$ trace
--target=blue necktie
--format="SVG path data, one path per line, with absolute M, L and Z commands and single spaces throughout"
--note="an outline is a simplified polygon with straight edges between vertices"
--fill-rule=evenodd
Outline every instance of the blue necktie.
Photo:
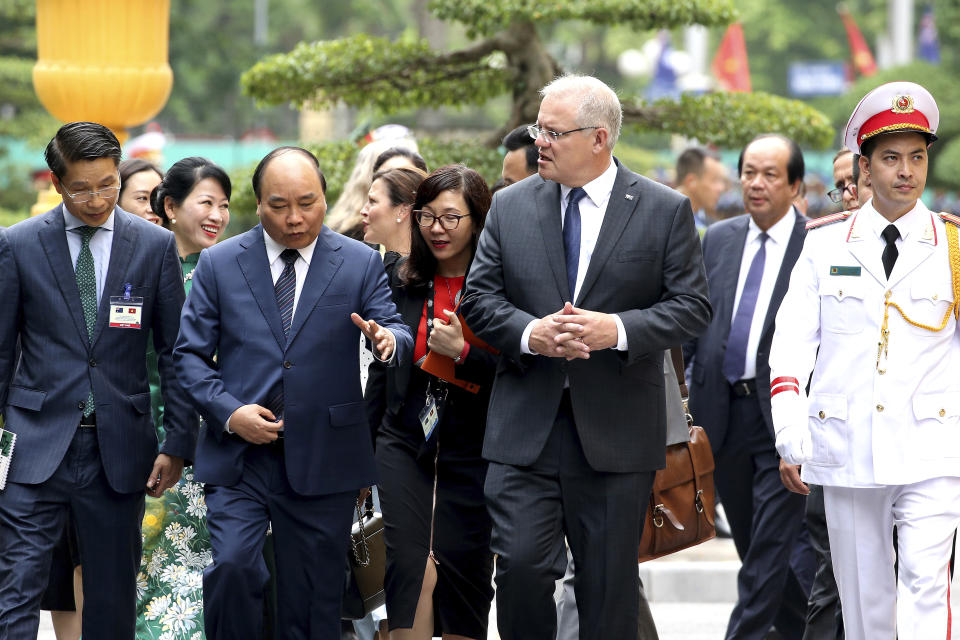
M 732 322 L 722 366 L 722 372 L 727 381 L 733 384 L 742 378 L 744 374 L 747 346 L 755 308 L 762 279 L 765 260 L 765 243 L 769 236 L 765 232 L 761 232 L 759 239 L 761 244 L 751 263 L 737 309 L 736 313 Z
M 286 263 L 283 270 L 275 285 L 275 295 L 280 312 L 285 336 L 289 334 L 292 323 L 294 305 L 296 278 L 294 264 L 300 253 L 293 249 L 285 249 L 279 257 Z
M 564 216 L 563 235 L 568 283 L 571 303 L 575 301 L 576 286 L 580 253 L 581 221 L 579 202 L 587 193 L 580 187 L 575 187 L 568 193 L 568 204 Z
M 285 264 L 283 271 L 275 284 L 275 294 L 282 321 L 284 335 L 288 337 L 292 322 L 294 306 L 296 279 L 294 264 L 299 256 L 299 251 L 292 249 L 285 249 L 280 256 Z M 265 406 L 272 411 L 278 420 L 282 417 L 284 404 L 283 384 L 281 380 L 273 389 L 267 401 Z

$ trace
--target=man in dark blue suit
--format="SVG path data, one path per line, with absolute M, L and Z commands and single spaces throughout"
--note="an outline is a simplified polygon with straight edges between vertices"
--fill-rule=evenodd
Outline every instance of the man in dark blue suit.
M 37 635 L 40 598 L 47 581 L 52 550 L 61 533 L 69 509 L 76 524 L 84 570 L 83 636 L 90 638 L 133 638 L 135 618 L 136 576 L 141 554 L 141 526 L 145 490 L 156 497 L 179 480 L 185 459 L 193 457 L 197 429 L 189 403 L 175 377 L 172 356 L 184 294 L 174 235 L 116 207 L 120 182 L 117 166 L 122 151 L 116 137 L 101 124 L 77 122 L 62 126 L 44 153 L 63 204 L 40 216 L 19 223 L 0 234 L 0 406 L 8 429 L 18 434 L 7 485 L 0 498 L 0 638 L 31 640 Z M 160 453 L 151 417 L 146 354 L 150 334 L 157 354 L 164 398 L 166 439 Z
M 781 482 L 778 456 L 775 449 L 770 408 L 770 370 L 768 359 L 776 315 L 804 241 L 806 220 L 792 205 L 804 176 L 803 155 L 795 142 L 779 135 L 762 135 L 744 147 L 738 166 L 747 214 L 710 225 L 703 238 L 703 254 L 714 317 L 706 332 L 684 350 L 691 366 L 690 410 L 709 436 L 716 462 L 716 480 L 742 564 L 738 577 L 738 600 L 728 624 L 726 639 L 763 640 L 773 626 L 785 640 L 799 640 L 803 634 L 806 604 L 816 564 L 803 527 L 804 497 L 789 492 Z
M 324 228 L 325 182 L 316 158 L 306 150 L 287 146 L 268 153 L 252 175 L 261 225 L 201 253 L 175 352 L 177 371 L 204 418 L 194 470 L 198 479 L 204 482 L 214 562 L 203 575 L 207 639 L 258 639 L 261 626 L 263 584 L 268 579 L 261 552 L 268 523 L 272 523 L 278 582 L 277 637 L 287 640 L 338 640 L 345 561 L 355 501 L 361 489 L 375 483 L 375 465 L 360 384 L 358 342 L 360 330 L 371 340 L 376 356 L 391 365 L 409 360 L 413 340 L 393 305 L 380 257 L 374 250 Z

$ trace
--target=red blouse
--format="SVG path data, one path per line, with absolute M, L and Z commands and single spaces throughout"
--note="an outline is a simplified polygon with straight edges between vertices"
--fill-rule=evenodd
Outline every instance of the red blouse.
M 456 297 L 462 288 L 465 280 L 465 276 L 448 278 L 436 274 L 433 289 L 427 294 L 433 296 L 434 306 L 433 311 L 434 321 L 441 320 L 446 323 L 447 317 L 443 310 L 453 311 L 456 306 Z M 414 353 L 414 362 L 419 362 L 427 353 L 427 325 L 428 301 L 425 300 L 417 332 Z

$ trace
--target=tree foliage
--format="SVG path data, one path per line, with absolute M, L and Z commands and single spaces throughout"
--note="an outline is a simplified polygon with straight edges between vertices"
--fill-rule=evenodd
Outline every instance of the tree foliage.
M 509 86 L 508 74 L 501 68 L 497 68 L 490 56 L 475 50 L 447 55 L 433 51 L 426 40 L 409 39 L 392 42 L 386 38 L 358 34 L 344 39 L 298 44 L 290 53 L 271 56 L 259 62 L 243 76 L 242 85 L 247 94 L 264 103 L 278 102 L 273 97 L 282 95 L 297 106 L 331 107 L 341 100 L 347 104 L 357 106 L 370 105 L 384 112 L 420 106 L 457 105 L 485 100 L 506 92 Z
M 595 25 L 627 24 L 638 30 L 673 27 L 687 24 L 722 25 L 735 18 L 732 0 L 456 0 L 430 0 L 429 7 L 437 18 L 463 23 L 471 36 L 480 35 L 484 38 L 454 52 L 434 51 L 426 40 L 400 39 L 396 41 L 365 35 L 299 45 L 289 53 L 269 56 L 251 68 L 242 78 L 243 89 L 262 104 L 330 105 L 340 101 L 355 107 L 371 107 L 388 114 L 403 108 L 477 104 L 507 92 L 512 98 L 511 112 L 506 126 L 490 135 L 487 142 L 494 145 L 505 131 L 535 120 L 539 105 L 538 89 L 564 70 L 543 44 L 539 30 L 561 21 L 578 20 Z M 648 104 L 623 97 L 625 122 L 649 130 L 675 132 L 722 145 L 739 146 L 759 131 L 777 131 L 811 146 L 825 146 L 831 139 L 827 118 L 801 103 L 762 94 L 728 95 L 720 93 L 696 97 L 688 96 L 679 101 Z
M 663 100 L 655 103 L 625 110 L 625 120 L 639 122 L 644 128 L 680 134 L 722 147 L 733 148 L 740 146 L 761 132 L 785 132 L 802 146 L 825 148 L 832 144 L 833 134 L 830 119 L 819 111 L 803 103 L 764 93 L 752 94 L 719 92 L 700 96 L 685 95 L 677 102 Z
M 546 24 L 569 20 L 583 20 L 599 25 L 627 25 L 638 31 L 682 26 L 690 24 L 715 25 L 730 23 L 736 17 L 731 3 L 727 0 L 591 0 L 587 2 L 580 0 L 431 0 L 430 9 L 438 18 L 460 22 L 465 25 L 471 37 L 481 34 L 488 35 L 508 28 L 512 23 L 523 22 Z

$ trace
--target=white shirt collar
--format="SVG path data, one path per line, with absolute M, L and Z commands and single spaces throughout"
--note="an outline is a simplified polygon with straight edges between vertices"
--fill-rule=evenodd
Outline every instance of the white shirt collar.
M 902 239 L 906 239 L 915 234 L 919 237 L 923 234 L 930 219 L 930 212 L 922 201 L 918 199 L 913 209 L 899 218 L 893 223 L 899 231 Z M 882 238 L 882 231 L 891 223 L 873 207 L 872 198 L 860 208 L 862 213 L 868 216 L 870 227 L 877 238 Z
M 609 198 L 616 178 L 618 167 L 611 156 L 609 166 L 603 173 L 593 180 L 587 183 L 582 187 L 590 199 L 596 207 L 601 208 Z M 572 187 L 561 184 L 561 199 L 566 202 Z
M 277 242 L 263 229 L 262 231 L 267 252 L 268 264 L 272 265 L 279 257 L 282 252 L 288 248 Z M 309 267 L 317 242 L 317 237 L 308 245 L 298 250 L 300 256 Z
M 61 205 L 65 225 L 65 229 L 69 231 L 80 227 L 89 226 L 84 222 L 69 212 L 69 211 L 65 205 Z M 112 232 L 114 227 L 115 207 L 103 224 L 98 227 Z
M 797 213 L 795 208 L 791 205 L 790 210 L 778 221 L 767 230 L 768 239 L 780 246 L 786 246 L 790 239 L 797 219 Z M 762 231 L 751 216 L 748 225 L 748 235 L 747 242 L 748 244 L 758 238 Z

